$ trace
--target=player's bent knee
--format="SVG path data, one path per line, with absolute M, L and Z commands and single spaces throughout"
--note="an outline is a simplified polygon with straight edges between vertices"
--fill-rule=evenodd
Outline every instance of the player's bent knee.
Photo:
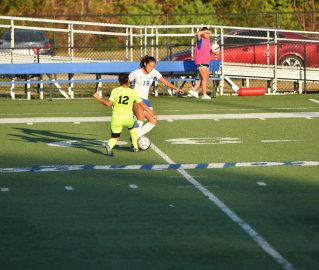
M 115 139 L 119 139 L 121 134 L 122 133 L 115 133 L 111 132 L 111 137 Z

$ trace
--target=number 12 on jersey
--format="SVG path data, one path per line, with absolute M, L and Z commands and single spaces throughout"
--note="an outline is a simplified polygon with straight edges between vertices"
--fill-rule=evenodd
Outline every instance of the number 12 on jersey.
M 118 102 L 119 104 L 123 104 L 127 105 L 128 103 L 129 97 L 127 96 L 119 96 L 119 101 Z

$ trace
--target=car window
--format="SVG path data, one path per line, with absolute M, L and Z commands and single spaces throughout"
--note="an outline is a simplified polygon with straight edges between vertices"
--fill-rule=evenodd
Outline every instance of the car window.
M 231 46 L 250 44 L 252 43 L 251 39 L 237 37 L 235 36 L 233 37 L 225 37 L 224 40 L 224 44 L 230 46 Z
M 255 37 L 257 38 L 251 38 L 247 39 L 247 43 L 253 44 L 257 44 L 262 43 L 267 41 L 263 39 L 257 39 L 260 37 L 267 37 L 267 32 L 265 31 L 247 31 L 245 32 L 240 33 L 241 36 L 246 36 Z
M 26 42 L 37 42 L 42 41 L 45 39 L 43 33 L 38 31 L 30 31 L 22 32 L 18 31 L 20 32 L 15 32 L 14 36 L 15 42 L 19 43 Z M 10 32 L 6 32 L 3 39 L 7 41 L 10 41 L 11 39 L 11 34 Z

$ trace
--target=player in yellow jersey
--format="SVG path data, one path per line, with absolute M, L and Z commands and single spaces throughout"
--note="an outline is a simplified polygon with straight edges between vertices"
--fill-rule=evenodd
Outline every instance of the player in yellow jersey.
M 136 129 L 134 127 L 135 122 L 133 116 L 133 106 L 135 102 L 141 105 L 145 111 L 147 111 L 150 115 L 154 117 L 154 114 L 152 110 L 148 108 L 139 96 L 138 93 L 129 87 L 129 83 L 128 74 L 119 74 L 119 80 L 120 86 L 112 90 L 109 100 L 105 100 L 100 97 L 98 93 L 95 93 L 94 96 L 99 102 L 106 106 L 112 106 L 111 136 L 106 145 L 107 156 L 113 156 L 113 148 L 116 144 L 121 134 L 123 127 L 127 127 L 129 129 L 132 141 L 133 147 L 132 151 L 137 152 L 138 148 L 137 141 L 138 137 Z

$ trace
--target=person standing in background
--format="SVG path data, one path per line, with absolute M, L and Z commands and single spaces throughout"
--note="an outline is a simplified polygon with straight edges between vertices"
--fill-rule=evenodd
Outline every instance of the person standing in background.
M 198 98 L 198 92 L 199 84 L 201 84 L 202 88 L 202 99 L 211 99 L 207 94 L 207 86 L 209 78 L 209 68 L 211 49 L 211 44 L 210 37 L 211 33 L 207 27 L 204 27 L 197 33 L 196 38 L 197 39 L 195 47 L 194 58 L 195 66 L 196 64 L 200 77 L 200 81 L 195 85 L 195 89 L 189 90 L 187 93 L 196 98 Z

